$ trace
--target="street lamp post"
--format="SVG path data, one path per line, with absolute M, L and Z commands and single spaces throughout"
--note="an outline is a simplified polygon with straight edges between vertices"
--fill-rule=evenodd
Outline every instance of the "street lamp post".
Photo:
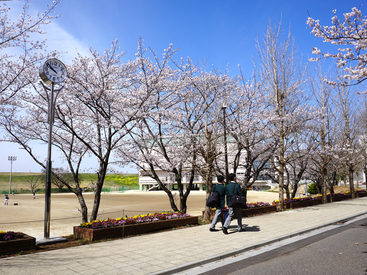
M 8 159 L 11 163 L 10 175 L 9 190 L 9 196 L 11 193 L 11 188 L 12 172 L 12 165 L 13 161 L 16 161 L 17 160 L 17 156 L 8 156 Z
M 223 113 L 223 117 L 224 135 L 224 141 L 225 159 L 225 164 L 226 180 L 226 184 L 230 183 L 229 182 L 228 162 L 227 142 L 226 125 L 226 109 L 227 107 L 225 102 L 223 102 L 222 107 Z

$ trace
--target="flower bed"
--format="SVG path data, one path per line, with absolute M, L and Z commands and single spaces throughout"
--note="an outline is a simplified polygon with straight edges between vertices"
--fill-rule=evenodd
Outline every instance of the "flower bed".
M 347 200 L 351 199 L 351 194 L 347 193 L 335 193 L 333 194 L 328 194 L 327 197 L 327 201 L 330 202 L 336 202 L 340 201 Z
M 285 203 L 287 209 L 293 209 L 305 207 L 321 204 L 322 204 L 322 202 L 321 198 L 317 197 L 319 198 L 314 198 L 303 200 L 292 200 L 290 203 L 289 201 Z
M 246 205 L 248 209 L 257 208 L 268 206 L 270 206 L 270 204 L 266 202 L 250 202 L 252 203 L 247 203 Z
M 6 232 L 0 231 L 0 255 L 11 254 L 13 254 L 22 251 L 31 250 L 35 249 L 36 245 L 36 239 L 23 233 L 16 232 L 10 231 Z
M 255 215 L 263 214 L 276 211 L 276 206 L 270 205 L 269 203 L 261 202 L 250 202 L 252 203 L 247 203 L 247 208 L 242 210 L 242 217 L 247 217 Z M 228 212 L 228 207 L 226 207 L 222 209 L 222 211 L 223 213 Z M 213 219 L 215 215 L 215 211 L 214 210 L 211 214 L 211 219 Z M 202 215 L 204 218 L 205 211 L 202 211 Z
M 198 224 L 198 217 L 191 217 L 187 214 L 174 213 L 170 212 L 166 212 L 162 213 L 152 214 L 123 218 L 103 220 L 104 221 L 94 221 L 90 223 L 84 223 L 80 226 L 74 226 L 74 236 L 77 238 L 82 238 L 92 240 L 97 240 L 109 238 L 118 238 L 135 235 L 149 233 L 154 231 L 192 224 Z

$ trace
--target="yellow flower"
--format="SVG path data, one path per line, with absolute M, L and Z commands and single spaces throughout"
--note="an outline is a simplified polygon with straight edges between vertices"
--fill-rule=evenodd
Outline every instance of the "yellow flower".
M 82 223 L 81 226 L 82 227 L 90 227 L 92 224 L 92 222 L 84 222 L 86 223 Z

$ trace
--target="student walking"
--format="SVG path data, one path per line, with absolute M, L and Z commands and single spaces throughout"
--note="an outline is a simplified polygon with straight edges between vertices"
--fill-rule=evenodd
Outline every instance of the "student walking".
M 229 214 L 226 220 L 223 228 L 223 232 L 224 234 L 228 234 L 228 228 L 234 215 L 236 212 L 236 216 L 238 225 L 237 230 L 238 232 L 245 231 L 242 227 L 242 210 L 241 208 L 237 208 L 229 207 Z M 237 188 L 237 194 L 238 194 L 242 196 L 243 194 L 239 184 L 236 183 L 236 175 L 232 172 L 229 176 L 230 183 L 225 186 L 226 191 L 227 205 L 229 204 L 229 197 L 234 195 L 235 193 L 235 188 Z
M 216 210 L 214 218 L 212 222 L 209 230 L 212 232 L 219 231 L 218 229 L 215 229 L 215 226 L 219 218 L 220 220 L 222 225 L 222 229 L 224 224 L 224 219 L 222 209 L 223 208 L 225 207 L 225 187 L 223 183 L 224 179 L 225 178 L 221 175 L 219 175 L 218 177 L 217 175 L 218 184 L 213 186 L 212 188 L 212 192 L 218 192 L 220 197 L 220 199 L 216 207 Z

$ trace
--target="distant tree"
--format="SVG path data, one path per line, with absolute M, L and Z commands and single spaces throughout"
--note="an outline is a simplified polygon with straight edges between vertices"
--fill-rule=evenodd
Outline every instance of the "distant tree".
M 32 175 L 33 176 L 29 179 L 28 180 L 28 184 L 27 184 L 29 188 L 30 189 L 32 194 L 35 194 L 36 193 L 38 188 L 40 185 L 40 176 Z
M 70 173 L 63 168 L 52 168 L 51 180 L 51 184 L 55 185 L 58 189 L 59 192 L 62 192 L 63 187 L 67 187 L 66 186 L 65 182 L 68 182 L 72 187 L 72 177 Z M 45 169 L 41 169 L 42 173 L 46 174 L 46 170 Z M 62 178 L 63 180 L 60 179 Z

